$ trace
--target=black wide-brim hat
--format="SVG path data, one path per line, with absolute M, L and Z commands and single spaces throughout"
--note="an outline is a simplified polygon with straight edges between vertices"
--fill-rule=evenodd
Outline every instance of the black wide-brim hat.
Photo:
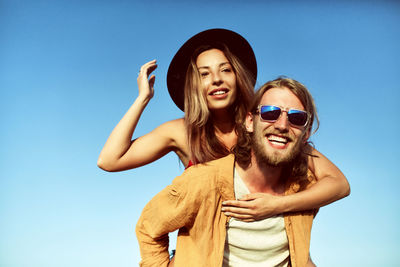
M 211 29 L 198 33 L 185 42 L 175 55 L 172 60 L 168 69 L 167 78 L 167 83 L 169 94 L 179 109 L 184 110 L 184 90 L 186 73 L 192 56 L 198 47 L 204 45 L 211 45 L 218 43 L 222 43 L 226 45 L 232 54 L 233 54 L 242 62 L 244 66 L 254 77 L 254 84 L 257 77 L 257 65 L 254 52 L 247 40 L 237 33 L 230 30 L 217 28 L 215 29 Z

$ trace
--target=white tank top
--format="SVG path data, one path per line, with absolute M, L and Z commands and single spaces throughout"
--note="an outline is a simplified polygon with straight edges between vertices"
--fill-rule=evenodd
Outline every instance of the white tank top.
M 244 222 L 231 218 L 227 226 L 227 236 L 225 242 L 223 267 L 233 266 L 234 267 L 251 267 L 280 266 L 287 267 L 289 260 L 289 252 L 288 241 L 285 229 L 284 220 L 282 215 L 278 215 L 273 217 L 258 221 L 252 222 Z M 243 181 L 235 169 L 234 182 L 234 189 L 236 198 L 239 199 L 244 195 L 250 193 Z

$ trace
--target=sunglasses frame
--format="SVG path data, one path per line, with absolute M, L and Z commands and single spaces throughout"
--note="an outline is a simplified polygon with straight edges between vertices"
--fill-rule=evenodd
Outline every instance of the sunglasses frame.
M 284 108 L 280 106 L 274 105 L 258 105 L 257 110 L 257 114 L 258 112 L 261 121 L 263 121 L 273 123 L 277 121 L 282 115 L 282 113 L 286 112 L 289 124 L 292 126 L 297 127 L 305 127 L 307 126 L 309 122 L 311 117 L 309 113 L 308 112 L 303 110 L 293 109 Z M 265 106 L 277 108 L 280 110 L 280 113 L 277 119 L 273 120 L 266 120 L 262 118 L 261 111 L 262 107 L 266 107 Z M 307 119 L 304 125 L 297 125 L 292 123 L 289 118 L 291 111 L 299 112 L 300 113 L 304 113 L 307 115 Z

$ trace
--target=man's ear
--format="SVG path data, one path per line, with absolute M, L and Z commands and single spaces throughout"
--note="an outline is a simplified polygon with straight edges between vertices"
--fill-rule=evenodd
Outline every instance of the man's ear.
M 247 132 L 253 133 L 254 129 L 253 123 L 254 125 L 253 114 L 250 112 L 248 112 L 246 116 L 245 125 Z

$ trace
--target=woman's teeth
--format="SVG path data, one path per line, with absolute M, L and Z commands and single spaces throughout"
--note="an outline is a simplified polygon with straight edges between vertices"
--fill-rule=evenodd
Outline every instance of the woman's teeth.
M 212 95 L 221 95 L 227 93 L 227 91 L 225 90 L 217 90 L 219 91 L 215 91 L 210 94 Z

